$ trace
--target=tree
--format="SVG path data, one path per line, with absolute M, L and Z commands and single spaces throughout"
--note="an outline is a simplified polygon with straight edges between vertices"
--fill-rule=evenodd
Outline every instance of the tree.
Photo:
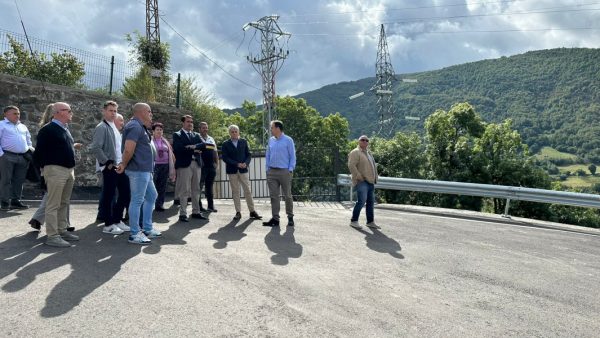
M 46 54 L 36 52 L 32 55 L 25 47 L 10 36 L 8 37 L 11 50 L 4 52 L 0 57 L 0 73 L 4 73 L 16 76 L 29 78 L 51 83 L 68 86 L 83 87 L 81 80 L 85 74 L 84 69 L 84 64 L 78 61 L 76 57 L 66 51 L 60 54 L 56 53 L 50 53 L 50 60 Z
M 593 164 L 590 164 L 588 167 L 588 169 L 590 172 L 592 176 L 594 176 L 596 172 L 597 167 Z

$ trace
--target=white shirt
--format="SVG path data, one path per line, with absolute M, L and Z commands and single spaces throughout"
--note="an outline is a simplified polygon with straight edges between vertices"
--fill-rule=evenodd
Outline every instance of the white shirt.
M 122 137 L 114 122 L 110 122 L 106 121 L 112 128 L 114 133 L 115 141 L 115 157 L 116 157 L 115 161 L 115 165 L 121 163 L 122 161 L 122 153 L 121 149 L 122 143 Z
M 2 121 L 0 121 L 0 156 L 4 155 L 4 151 L 8 151 L 21 154 L 27 152 L 32 145 L 31 140 L 31 136 L 26 126 L 18 120 L 15 125 L 6 118 Z
M 216 146 L 216 143 L 212 137 L 208 135 L 206 136 L 208 137 L 204 138 L 201 133 L 200 136 L 200 137 L 204 143 L 209 144 Z

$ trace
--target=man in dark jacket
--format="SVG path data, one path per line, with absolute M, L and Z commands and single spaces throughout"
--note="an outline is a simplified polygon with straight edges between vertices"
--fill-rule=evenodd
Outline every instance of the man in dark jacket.
M 182 129 L 173 134 L 173 151 L 176 159 L 175 166 L 177 178 L 176 183 L 176 198 L 180 200 L 179 220 L 183 222 L 188 222 L 187 211 L 187 199 L 191 196 L 192 204 L 192 218 L 207 219 L 207 217 L 201 214 L 199 206 L 200 190 L 200 181 L 202 164 L 201 151 L 210 148 L 214 150 L 214 146 L 206 144 L 202 142 L 199 134 L 193 131 L 193 119 L 191 115 L 186 115 L 181 118 L 182 124 Z
M 240 184 L 243 188 L 247 206 L 250 212 L 250 218 L 257 219 L 263 219 L 255 212 L 248 172 L 248 166 L 251 160 L 251 157 L 247 141 L 240 137 L 239 127 L 232 124 L 229 128 L 230 139 L 224 142 L 222 146 L 222 158 L 226 165 L 226 172 L 228 176 L 231 187 L 234 204 L 236 212 L 234 219 L 237 220 L 241 219 Z
M 56 102 L 53 106 L 53 120 L 41 128 L 37 136 L 37 147 L 34 153 L 34 159 L 41 168 L 47 187 L 47 193 L 48 197 L 45 211 L 46 219 L 47 245 L 59 247 L 68 247 L 72 246 L 66 241 L 78 241 L 79 237 L 67 231 L 68 223 L 68 207 L 74 182 L 75 151 L 73 138 L 68 129 L 68 123 L 71 122 L 73 113 L 69 105 L 63 102 Z

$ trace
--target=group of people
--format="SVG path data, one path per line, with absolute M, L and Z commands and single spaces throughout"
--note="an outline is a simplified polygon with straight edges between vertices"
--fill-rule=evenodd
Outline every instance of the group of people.
M 179 221 L 188 223 L 187 202 L 191 200 L 191 218 L 208 219 L 208 213 L 215 212 L 213 187 L 219 162 L 219 155 L 215 141 L 208 133 L 209 128 L 207 122 L 201 122 L 199 132 L 195 132 L 193 117 L 188 115 L 181 116 L 182 128 L 173 133 L 172 144 L 163 136 L 165 126 L 159 122 L 153 122 L 151 108 L 147 103 L 136 103 L 132 109 L 132 117 L 126 124 L 115 100 L 103 103 L 101 122 L 96 126 L 89 149 L 96 159 L 96 170 L 102 176 L 102 189 L 99 201 L 97 219 L 104 222 L 103 233 L 117 235 L 129 232 L 128 242 L 136 244 L 149 244 L 153 239 L 161 237 L 161 232 L 154 228 L 152 218 L 153 211 L 164 211 L 165 193 L 169 179 L 175 183 L 175 202 L 179 204 Z M 75 177 L 76 150 L 84 146 L 74 140 L 68 128 L 74 113 L 66 102 L 56 102 L 48 106 L 41 120 L 35 149 L 29 131 L 20 121 L 20 112 L 17 106 L 4 107 L 5 119 L 0 122 L 0 210 L 28 208 L 21 201 L 22 186 L 30 164 L 39 169 L 45 186 L 45 193 L 40 206 L 29 223 L 37 231 L 45 222 L 47 235 L 46 245 L 69 248 L 70 242 L 79 240 L 69 220 L 69 205 Z M 284 133 L 283 122 L 276 120 L 270 123 L 271 134 L 266 151 L 266 174 L 271 203 L 272 217 L 262 225 L 272 227 L 280 225 L 280 195 L 284 196 L 287 226 L 294 226 L 293 200 L 291 190 L 293 172 L 296 165 L 295 145 L 293 139 Z M 242 218 L 240 190 L 243 189 L 250 219 L 262 219 L 254 207 L 248 168 L 251 158 L 248 142 L 240 136 L 240 127 L 232 125 L 228 127 L 229 138 L 221 146 L 221 155 L 230 184 L 235 210 L 234 221 Z M 349 154 L 348 163 L 358 197 L 349 225 L 359 229 L 358 216 L 366 202 L 367 227 L 379 228 L 373 220 L 374 188 L 377 178 L 376 164 L 368 149 L 368 138 L 364 135 L 359 138 L 359 146 Z M 200 195 L 203 186 L 208 208 L 203 207 Z M 124 223 L 124 213 L 128 214 L 128 224 Z

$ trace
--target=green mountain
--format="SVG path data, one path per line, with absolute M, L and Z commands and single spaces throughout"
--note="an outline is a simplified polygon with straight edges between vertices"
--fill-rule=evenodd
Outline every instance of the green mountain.
M 529 52 L 518 55 L 457 65 L 438 70 L 397 76 L 399 78 L 416 78 L 418 83 L 395 82 L 394 92 L 398 116 L 397 130 L 422 132 L 425 119 L 437 109 L 449 110 L 455 102 L 470 102 L 487 122 L 499 122 L 508 118 L 514 121 L 513 125 L 520 133 L 533 152 L 548 146 L 586 158 L 596 163 L 600 161 L 600 49 L 570 48 L 561 48 Z M 353 137 L 363 134 L 370 134 L 377 130 L 378 118 L 375 95 L 369 90 L 375 82 L 375 78 L 366 78 L 360 80 L 329 85 L 297 96 L 303 98 L 323 115 L 339 112 L 349 120 Z M 362 91 L 366 92 L 364 96 L 349 101 L 348 96 Z M 420 117 L 420 121 L 406 120 L 405 116 Z

